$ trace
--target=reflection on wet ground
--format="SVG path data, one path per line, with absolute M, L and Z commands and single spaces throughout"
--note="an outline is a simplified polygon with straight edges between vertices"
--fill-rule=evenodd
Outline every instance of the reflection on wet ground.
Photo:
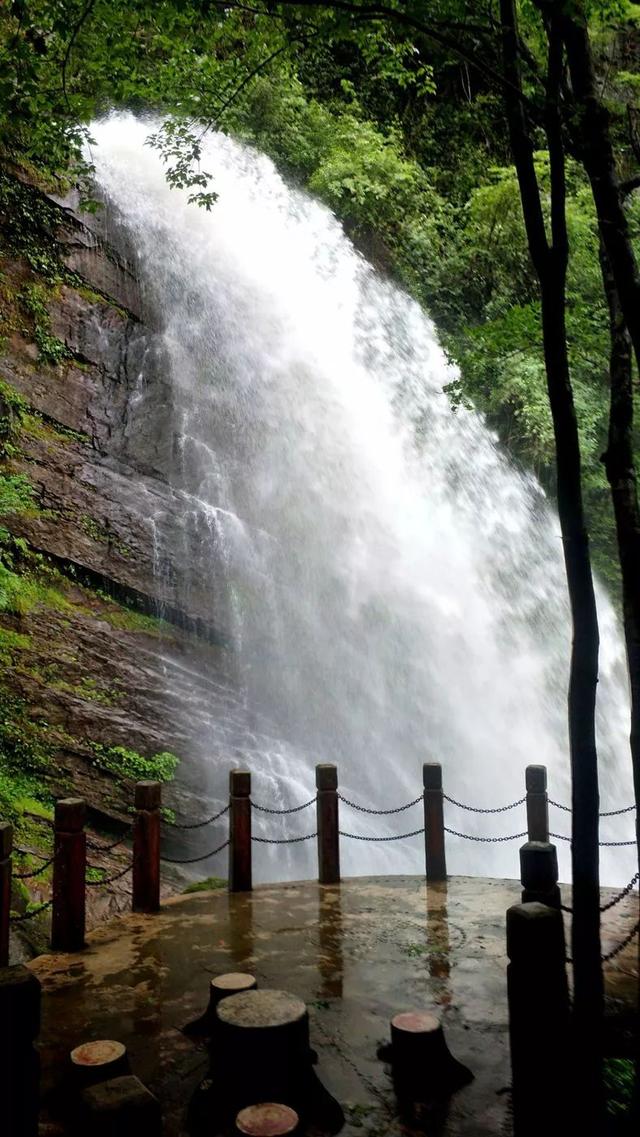
M 249 970 L 257 976 L 259 985 L 286 989 L 307 1002 L 311 1020 L 311 1045 L 319 1052 L 318 1075 L 344 1108 L 347 1119 L 344 1134 L 401 1132 L 391 1081 L 375 1054 L 378 1044 L 388 1039 L 390 1017 L 400 1010 L 439 1008 L 451 1051 L 475 1073 L 474 1081 L 454 1095 L 442 1125 L 430 1131 L 451 1137 L 478 1137 L 507 1133 L 509 1068 L 504 945 L 505 908 L 521 899 L 517 882 L 460 877 L 426 889 L 423 877 L 357 878 L 332 887 L 313 882 L 258 887 L 252 894 L 198 893 L 170 900 L 156 917 L 126 916 L 89 935 L 89 950 L 78 956 L 44 955 L 31 965 L 43 984 L 42 1066 L 45 1093 L 59 1083 L 68 1051 L 84 1040 L 103 1037 L 120 1039 L 127 1045 L 133 1070 L 163 1102 L 166 1137 L 183 1137 L 185 1105 L 207 1068 L 207 1053 L 180 1030 L 206 1008 L 210 976 L 226 971 Z M 636 955 L 631 947 L 607 971 L 608 990 L 619 999 L 631 998 Z M 620 939 L 636 917 L 637 897 L 620 904 L 606 926 L 605 946 Z

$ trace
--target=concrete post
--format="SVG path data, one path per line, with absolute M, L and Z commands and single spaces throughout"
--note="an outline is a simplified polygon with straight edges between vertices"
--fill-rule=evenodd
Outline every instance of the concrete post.
M 84 947 L 85 928 L 86 864 L 86 837 L 84 830 L 86 807 L 84 799 L 60 799 L 55 805 L 54 829 L 53 901 L 51 933 L 51 946 L 54 951 L 78 951 Z
M 2 1133 L 9 1137 L 37 1137 L 39 1106 L 39 1058 L 34 1046 L 40 1027 L 40 983 L 27 967 L 20 965 L 0 969 L 0 1108 L 2 1123 Z
M 425 834 L 426 882 L 445 881 L 447 877 L 445 845 L 443 802 L 442 766 L 438 763 L 424 763 L 423 768 L 423 788 Z
M 568 1120 L 566 1103 L 569 1096 L 566 1091 L 569 1020 L 569 999 L 566 973 L 564 931 L 561 911 L 534 902 L 513 906 L 507 912 L 507 954 L 510 961 L 507 970 L 514 1120 L 514 1137 L 565 1137 L 571 1130 Z
M 555 845 L 547 842 L 533 842 L 529 841 L 520 848 L 521 883 L 523 887 L 522 898 L 523 903 L 533 902 L 537 901 L 556 909 L 560 909 L 561 899 L 558 883 L 558 872 L 557 851 Z
M 135 912 L 154 913 L 160 909 L 160 863 L 161 783 L 157 781 L 138 781 L 135 786 L 134 796 L 135 814 L 133 833 L 132 907 Z
M 9 960 L 10 912 L 11 906 L 12 871 L 13 829 L 9 822 L 0 822 L 0 967 L 7 967 Z
M 318 882 L 324 884 L 335 884 L 340 882 L 339 814 L 337 767 L 335 764 L 317 764 L 316 768 L 317 814 Z
M 548 801 L 547 792 L 547 771 L 544 765 L 529 765 L 526 769 L 525 781 L 526 787 L 526 802 L 528 837 L 528 842 L 541 842 L 545 843 L 549 841 Z
M 251 789 L 251 775 L 249 771 L 241 769 L 230 770 L 230 801 L 229 824 L 230 841 L 229 848 L 229 892 L 252 891 L 252 844 Z

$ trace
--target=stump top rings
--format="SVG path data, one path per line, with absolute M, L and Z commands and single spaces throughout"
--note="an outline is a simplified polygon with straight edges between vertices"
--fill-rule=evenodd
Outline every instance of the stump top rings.
M 250 989 L 255 987 L 256 981 L 254 976 L 246 973 L 227 973 L 218 975 L 211 979 L 211 987 L 221 991 L 228 991 L 241 992 L 245 989 Z
M 248 1137 L 284 1137 L 292 1132 L 297 1127 L 299 1119 L 297 1113 L 292 1109 L 285 1105 L 277 1103 L 260 1103 L 241 1110 L 236 1117 L 236 1128 Z
M 395 1015 L 392 1021 L 392 1026 L 397 1030 L 412 1033 L 427 1033 L 435 1031 L 440 1027 L 440 1021 L 434 1014 L 427 1012 L 417 1012 L 405 1012 Z
M 217 1014 L 220 1021 L 229 1026 L 252 1029 L 281 1027 L 299 1022 L 306 1017 L 306 1006 L 301 1000 L 284 991 L 267 989 L 261 989 L 230 996 L 222 1001 L 217 1008 Z
M 122 1043 L 112 1040 L 97 1040 L 80 1045 L 71 1051 L 71 1060 L 74 1065 L 84 1067 L 95 1067 L 109 1065 L 123 1059 L 126 1053 L 126 1048 Z

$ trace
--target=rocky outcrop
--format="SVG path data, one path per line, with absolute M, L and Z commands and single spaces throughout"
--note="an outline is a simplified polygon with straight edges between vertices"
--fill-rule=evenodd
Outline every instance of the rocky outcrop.
M 66 204 L 48 202 L 49 218 L 54 218 L 56 252 L 65 268 L 61 281 L 43 280 L 19 249 L 5 216 L 0 231 L 0 263 L 4 320 L 0 376 L 13 419 L 3 473 L 23 475 L 34 489 L 34 508 L 2 519 L 14 536 L 13 562 L 32 587 L 27 599 L 0 615 L 5 647 L 4 693 L 15 699 L 28 737 L 39 730 L 54 759 L 47 773 L 53 793 L 79 792 L 100 815 L 122 816 L 131 798 L 127 776 L 109 756 L 114 747 L 130 748 L 145 757 L 167 750 L 186 760 L 176 786 L 200 779 L 213 731 L 219 729 L 230 747 L 241 710 L 228 643 L 228 618 L 224 579 L 216 577 L 209 540 L 205 550 L 186 494 L 173 486 L 172 398 L 154 336 L 146 325 L 134 273 L 125 255 L 105 243 L 98 219 L 89 225 Z M 46 315 L 25 316 L 20 299 L 36 286 L 46 296 Z

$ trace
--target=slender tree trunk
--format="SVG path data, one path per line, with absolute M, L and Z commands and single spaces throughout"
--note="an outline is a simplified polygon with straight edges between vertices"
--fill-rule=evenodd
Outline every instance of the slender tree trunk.
M 603 992 L 600 945 L 598 817 L 599 807 L 595 714 L 599 645 L 598 622 L 582 498 L 579 436 L 569 368 L 565 320 L 566 271 L 568 258 L 565 204 L 565 168 L 559 103 L 563 62 L 562 42 L 556 20 L 547 24 L 549 55 L 545 125 L 551 166 L 551 241 L 547 234 L 523 96 L 514 0 L 500 0 L 506 100 L 512 150 L 516 167 L 530 252 L 540 285 L 545 366 L 555 435 L 559 513 L 573 626 L 569 687 L 569 734 L 572 776 L 573 837 L 572 848 L 573 889 L 574 1033 L 574 1061 L 580 1080 L 573 1083 L 574 1116 L 582 1134 L 601 1134 L 601 1048 Z
M 634 458 L 633 433 L 634 400 L 633 389 L 633 351 L 607 253 L 601 241 L 600 259 L 609 312 L 611 346 L 610 359 L 611 394 L 608 447 L 603 459 L 612 494 L 622 579 L 624 626 L 630 681 L 631 711 L 631 730 L 630 739 L 634 776 L 640 769 L 640 514 Z M 636 1082 L 634 1108 L 636 1123 L 640 1118 L 640 1034 L 636 1039 Z M 640 938 L 638 944 L 638 996 L 640 1002 Z M 640 829 L 636 816 L 636 834 L 639 844 L 639 863 L 640 859 Z M 638 780 L 635 781 L 636 801 L 640 800 Z

